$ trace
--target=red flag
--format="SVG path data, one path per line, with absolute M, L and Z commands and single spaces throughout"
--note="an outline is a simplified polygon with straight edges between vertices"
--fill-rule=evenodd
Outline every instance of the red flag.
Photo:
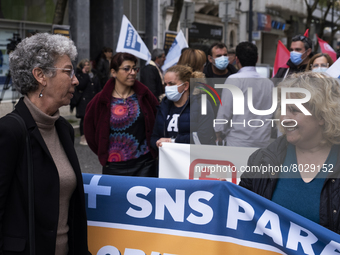
M 333 48 L 326 42 L 321 39 L 317 36 L 318 42 L 320 46 L 322 53 L 326 53 L 330 55 L 330 56 L 334 62 L 337 60 L 337 55 Z
M 290 53 L 289 51 L 281 41 L 279 39 L 278 44 L 275 59 L 272 76 L 273 78 L 277 72 L 279 68 L 283 67 L 284 68 L 288 68 L 288 66 L 286 64 L 290 57 Z
M 304 32 L 304 36 L 308 38 L 309 36 L 309 29 L 306 29 L 305 34 Z

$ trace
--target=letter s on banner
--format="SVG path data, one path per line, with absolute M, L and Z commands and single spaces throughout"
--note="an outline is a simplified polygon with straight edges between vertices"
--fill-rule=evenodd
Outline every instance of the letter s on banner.
M 136 210 L 130 207 L 127 211 L 126 214 L 132 217 L 139 218 L 145 218 L 149 216 L 151 214 L 152 210 L 152 204 L 148 201 L 145 199 L 138 197 L 137 194 L 141 194 L 145 196 L 147 196 L 151 190 L 151 189 L 148 188 L 143 186 L 133 186 L 127 193 L 127 200 L 132 204 L 136 206 L 141 208 L 141 210 Z
M 205 191 L 197 191 L 193 193 L 189 196 L 188 202 L 190 207 L 197 212 L 201 213 L 203 215 L 201 216 L 197 216 L 192 213 L 187 217 L 187 220 L 193 224 L 204 225 L 208 223 L 212 220 L 214 214 L 212 209 L 210 206 L 203 203 L 199 200 L 205 199 L 203 200 L 209 201 L 214 195 L 213 193 Z

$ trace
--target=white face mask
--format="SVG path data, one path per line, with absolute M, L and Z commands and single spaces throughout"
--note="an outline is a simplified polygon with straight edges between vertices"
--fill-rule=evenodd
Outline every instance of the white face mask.
M 165 93 L 167 98 L 172 101 L 175 102 L 179 101 L 182 95 L 185 91 L 184 89 L 182 93 L 179 93 L 178 91 L 178 87 L 182 86 L 185 83 L 183 83 L 179 85 L 167 86 L 165 88 Z
M 325 72 L 329 69 L 326 67 L 320 67 L 312 69 L 313 72 Z

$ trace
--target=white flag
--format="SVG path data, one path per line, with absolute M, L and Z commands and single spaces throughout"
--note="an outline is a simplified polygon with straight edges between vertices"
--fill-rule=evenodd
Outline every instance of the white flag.
M 187 42 L 182 31 L 180 31 L 177 35 L 173 43 L 166 56 L 166 61 L 165 59 L 164 63 L 162 67 L 162 70 L 165 71 L 170 67 L 176 64 L 177 64 L 178 61 L 181 55 L 181 51 L 183 48 L 187 48 L 188 46 Z
M 339 58 L 327 69 L 326 73 L 328 73 L 331 77 L 336 78 L 340 78 L 340 58 Z
M 151 59 L 151 55 L 148 49 L 135 29 L 125 15 L 123 15 L 123 16 L 120 33 L 118 42 L 116 50 L 116 52 L 124 52 L 129 53 L 141 59 L 147 60 L 147 64 Z

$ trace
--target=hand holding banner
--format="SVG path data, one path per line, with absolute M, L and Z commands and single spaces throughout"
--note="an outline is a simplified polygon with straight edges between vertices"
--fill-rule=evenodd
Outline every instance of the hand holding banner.
M 123 15 L 122 23 L 118 42 L 116 50 L 116 52 L 126 52 L 131 54 L 139 58 L 143 59 L 147 61 L 147 64 L 151 59 L 151 55 L 148 49 L 135 29 L 125 15 Z

